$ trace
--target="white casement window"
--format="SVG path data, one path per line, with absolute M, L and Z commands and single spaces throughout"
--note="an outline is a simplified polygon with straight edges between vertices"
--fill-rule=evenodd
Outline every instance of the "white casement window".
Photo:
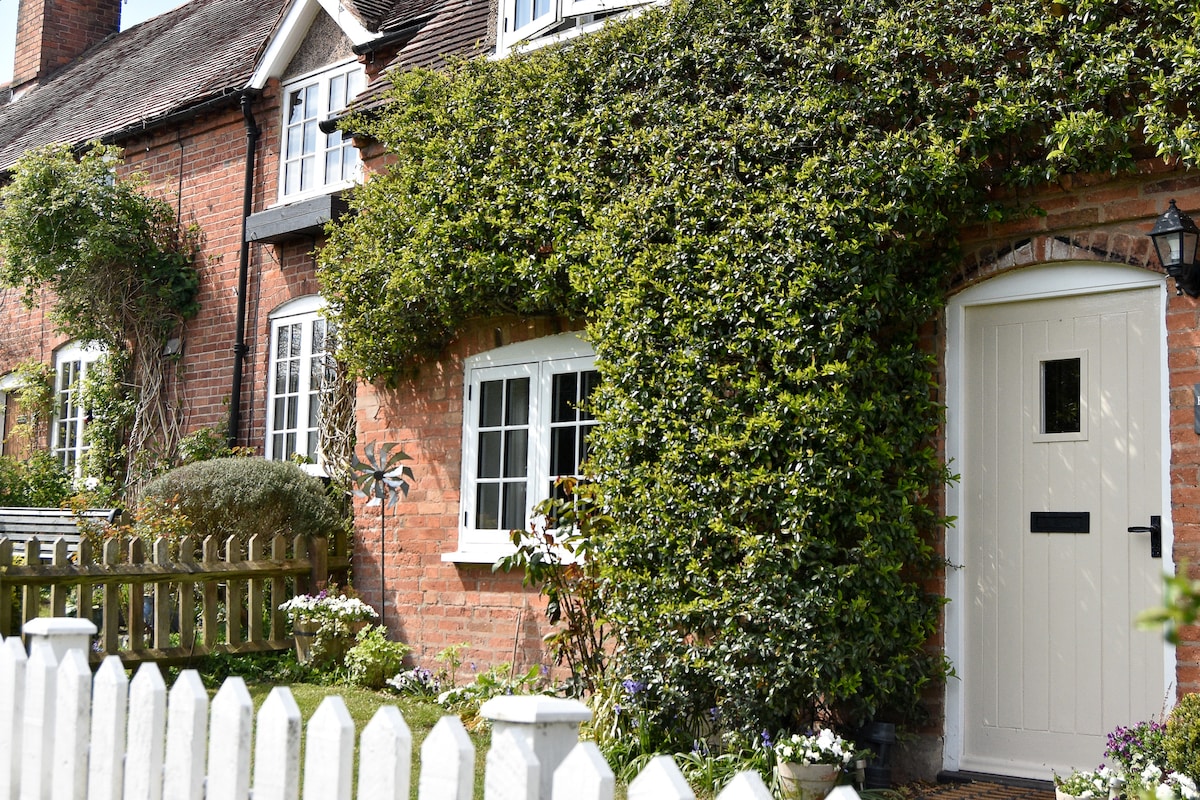
M 584 29 L 589 30 L 603 24 L 603 18 L 617 11 L 632 7 L 646 4 L 648 0 L 500 0 L 500 13 L 498 17 L 498 52 L 502 55 L 518 45 L 543 37 L 548 42 L 554 40 L 553 35 Z
M 51 429 L 51 452 L 63 465 L 67 472 L 77 478 L 83 477 L 84 458 L 88 449 L 86 430 L 88 414 L 81 397 L 83 383 L 89 369 L 104 353 L 103 347 L 93 344 L 70 343 L 55 351 L 54 417 Z
M 590 346 L 574 334 L 564 334 L 492 350 L 467 360 L 465 379 L 462 496 L 459 550 L 444 557 L 448 561 L 487 562 L 511 550 L 510 530 L 527 529 L 533 507 L 553 494 L 557 477 L 579 476 L 580 466 L 587 454 L 587 434 L 596 423 L 586 402 L 599 380 Z
M 280 200 L 287 201 L 320 194 L 351 185 L 361 178 L 361 164 L 358 152 L 349 138 L 337 130 L 327 134 L 321 131 L 319 124 L 345 109 L 350 101 L 362 90 L 365 80 L 362 66 L 355 61 L 288 84 L 283 88 L 283 127 L 280 187 Z
M 289 460 L 297 457 L 310 463 L 319 464 L 318 439 L 322 384 L 332 375 L 335 346 L 334 326 L 320 314 L 326 303 L 316 295 L 288 302 L 271 315 L 269 381 L 267 422 L 266 457 L 275 460 Z

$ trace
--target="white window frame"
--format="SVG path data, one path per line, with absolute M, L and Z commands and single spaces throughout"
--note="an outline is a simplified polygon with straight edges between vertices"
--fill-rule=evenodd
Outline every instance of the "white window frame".
M 50 433 L 50 452 L 63 466 L 74 479 L 78 480 L 84 477 L 83 467 L 89 447 L 86 436 L 87 412 L 80 401 L 79 395 L 88 370 L 106 352 L 103 347 L 94 343 L 70 342 L 57 349 L 54 354 L 54 409 Z
M 526 377 L 530 378 L 528 428 L 529 434 L 525 480 L 525 510 L 523 527 L 527 528 L 532 508 L 547 498 L 551 482 L 551 414 L 553 378 L 557 374 L 595 370 L 595 358 L 590 345 L 573 332 L 503 347 L 468 358 L 465 363 L 461 492 L 460 497 L 458 550 L 442 555 L 443 561 L 466 563 L 493 563 L 497 558 L 514 552 L 509 527 L 477 529 L 476 510 L 480 434 L 479 409 L 482 382 L 502 379 Z
M 360 156 L 349 137 L 338 131 L 327 134 L 320 131 L 318 124 L 342 111 L 365 86 L 365 72 L 358 60 L 349 60 L 290 81 L 282 87 L 282 107 L 280 121 L 279 202 L 290 202 L 315 197 L 352 186 L 362 180 L 362 164 Z M 294 97 L 300 92 L 310 92 L 314 102 L 307 104 L 302 118 L 290 120 Z M 349 157 L 353 160 L 348 173 L 344 166 L 340 167 L 338 176 L 331 178 L 327 173 L 329 155 L 337 152 L 340 165 Z M 345 79 L 344 98 L 331 97 L 331 92 L 340 79 Z M 310 159 L 311 172 L 306 182 L 303 171 L 305 159 Z M 289 168 L 297 168 L 295 187 L 290 185 Z M 304 139 L 312 136 L 311 147 Z
M 9 372 L 0 377 L 0 454 L 9 455 L 9 444 L 7 440 L 8 421 L 7 421 L 11 397 L 22 388 L 23 382 L 16 372 Z
M 319 323 L 324 326 L 324 342 L 327 348 L 332 339 L 333 325 L 324 318 L 325 299 L 314 295 L 291 301 L 277 308 L 270 316 L 266 427 L 264 449 L 266 458 L 279 461 L 290 460 L 295 454 L 312 462 L 302 465 L 311 473 L 324 475 L 323 458 L 319 448 L 319 408 L 321 385 L 313 386 L 313 373 L 319 367 L 315 361 L 333 356 L 330 349 L 314 352 L 314 332 Z M 300 338 L 298 352 L 292 352 L 289 341 L 284 354 L 280 348 L 279 331 L 297 326 Z M 286 362 L 297 366 L 294 385 L 283 384 L 284 376 L 279 374 L 281 355 L 286 357 Z M 288 400 L 292 401 L 290 420 L 288 413 Z M 310 414 L 316 417 L 312 425 Z M 294 437 L 289 445 L 288 436 Z
M 594 15 L 607 15 L 617 11 L 647 4 L 651 0 L 541 0 L 549 5 L 547 11 L 523 24 L 517 24 L 517 5 L 527 3 L 536 8 L 537 0 L 501 0 L 497 17 L 497 55 L 502 56 L 514 49 L 529 49 L 569 38 L 569 34 L 562 32 L 555 34 L 548 33 L 565 21 L 574 22 L 570 30 L 586 32 L 601 27 L 605 18 L 593 19 Z

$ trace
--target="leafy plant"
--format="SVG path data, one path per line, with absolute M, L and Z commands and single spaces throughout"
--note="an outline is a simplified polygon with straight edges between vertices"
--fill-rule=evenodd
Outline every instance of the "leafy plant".
M 937 630 L 942 599 L 928 589 L 946 567 L 935 546 L 948 522 L 938 512 L 937 492 L 952 477 L 935 448 L 942 416 L 924 327 L 937 316 L 960 262 L 957 244 L 962 226 L 1038 215 L 1018 189 L 1080 171 L 1128 171 L 1149 148 L 1194 167 L 1200 154 L 1192 14 L 1164 14 L 1156 2 L 1076 0 L 1049 15 L 1042 0 L 952 4 L 930 0 L 692 0 L 654 9 L 556 49 L 397 75 L 390 105 L 344 123 L 382 143 L 389 166 L 354 194 L 355 214 L 341 218 L 320 255 L 321 280 L 343 340 L 340 354 L 359 377 L 396 382 L 437 354 L 467 320 L 501 314 L 584 316 L 603 382 L 590 400 L 599 423 L 589 437 L 589 471 L 613 525 L 595 552 L 608 588 L 605 617 L 620 637 L 610 670 L 643 684 L 655 747 L 683 751 L 718 724 L 749 737 L 762 730 L 802 730 L 816 722 L 852 727 L 868 717 L 919 721 L 922 696 L 948 674 L 945 659 L 925 646 Z
M 438 672 L 438 680 L 449 684 L 451 688 L 457 688 L 457 672 L 463 662 L 462 655 L 463 650 L 469 646 L 467 642 L 446 646 L 435 656 L 435 660 L 444 665 Z
M 298 595 L 280 605 L 279 609 L 284 612 L 296 632 L 311 635 L 308 666 L 319 674 L 330 677 L 343 666 L 343 659 L 360 631 L 366 628 L 369 621 L 379 617 L 375 610 L 356 596 L 350 588 L 339 594 L 336 586 L 331 585 L 314 595 Z
M 1167 719 L 1165 736 L 1162 745 L 1165 750 L 1166 764 L 1173 771 L 1189 776 L 1194 780 L 1200 780 L 1200 694 L 1187 694 L 1180 698 Z
M 106 467 L 116 469 L 122 460 L 128 469 L 153 438 L 167 451 L 173 449 L 181 422 L 170 402 L 168 359 L 161 357 L 165 344 L 198 309 L 199 277 L 193 264 L 196 237 L 179 227 L 175 211 L 166 201 L 144 195 L 141 176 L 119 176 L 123 154 L 119 148 L 95 143 L 80 154 L 62 143 L 27 151 L 14 166 L 12 179 L 0 193 L 0 284 L 20 289 L 25 303 L 32 307 L 48 288 L 53 298 L 48 313 L 57 330 L 70 338 L 100 344 L 115 359 L 110 366 L 118 380 L 106 380 L 113 405 L 105 404 L 94 411 L 118 413 L 107 423 L 102 452 Z M 118 474 L 118 485 L 128 485 L 131 476 Z
M 1165 766 L 1168 762 L 1165 746 L 1167 729 L 1162 723 L 1152 720 L 1138 723 L 1130 727 L 1118 726 L 1108 735 L 1104 757 L 1127 773 L 1138 773 L 1150 765 Z
M 53 366 L 36 361 L 27 361 L 19 363 L 14 370 L 17 386 L 15 393 L 20 413 L 9 434 L 10 446 L 22 446 L 28 449 L 37 450 L 41 443 L 48 441 L 48 426 L 53 415 L 55 374 Z
M 480 707 L 491 698 L 505 695 L 538 693 L 546 688 L 546 677 L 542 667 L 535 665 L 523 673 L 515 673 L 511 664 L 503 663 L 477 674 L 471 683 L 444 691 L 437 698 L 437 702 L 462 717 L 465 724 L 471 724 L 477 720 Z
M 611 524 L 611 519 L 602 512 L 591 487 L 581 484 L 573 478 L 563 478 L 558 481 L 559 496 L 538 504 L 530 531 L 512 531 L 515 552 L 498 560 L 492 570 L 523 569 L 523 586 L 536 585 L 547 600 L 546 617 L 555 630 L 544 638 L 557 665 L 566 663 L 572 675 L 566 686 L 569 695 L 580 696 L 593 694 L 604 678 L 608 655 L 609 630 L 604 619 L 603 581 L 595 550 Z
M 399 693 L 430 698 L 436 697 L 441 691 L 441 685 L 436 675 L 428 669 L 419 666 L 405 671 L 399 672 L 386 681 L 387 685 Z
M 72 494 L 72 482 L 61 461 L 48 452 L 34 452 L 27 459 L 20 459 L 9 456 L 0 456 L 0 505 L 24 507 L 62 507 Z
M 390 679 L 399 673 L 404 659 L 411 650 L 406 644 L 388 640 L 388 629 L 382 625 L 373 625 L 362 628 L 356 635 L 356 644 L 346 653 L 345 664 L 350 681 L 365 688 L 381 689 L 388 685 Z
M 1064 778 L 1054 774 L 1054 786 L 1063 793 L 1078 798 L 1087 798 L 1097 800 L 1104 800 L 1110 796 L 1110 791 L 1114 787 L 1113 776 L 1111 772 L 1103 768 L 1095 771 L 1085 770 L 1076 770 Z

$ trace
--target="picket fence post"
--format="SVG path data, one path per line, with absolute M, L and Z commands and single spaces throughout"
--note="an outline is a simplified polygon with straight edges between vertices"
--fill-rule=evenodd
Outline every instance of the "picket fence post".
M 268 695 L 258 714 L 256 737 L 256 762 L 254 772 L 254 800 L 297 800 L 299 796 L 300 752 L 302 722 L 300 710 L 290 690 L 285 687 L 274 687 Z
M 57 706 L 54 723 L 54 740 L 51 793 L 52 800 L 74 800 L 86 796 L 88 739 L 90 733 L 92 674 L 85 654 L 87 649 L 72 649 L 64 653 L 60 661 L 57 678 Z
M 381 800 L 408 800 L 410 795 L 412 734 L 399 709 L 394 706 L 384 706 L 379 709 L 365 728 L 361 737 L 358 794 L 359 798 L 377 798 Z
M 421 747 L 421 758 L 422 766 L 418 786 L 418 800 L 472 800 L 474 780 L 475 748 L 461 721 L 456 717 L 445 716 L 435 725 Z
M 25 678 L 26 696 L 22 737 L 22 774 L 20 788 L 20 800 L 49 800 L 52 775 L 52 756 L 54 744 L 54 725 L 58 662 L 52 648 L 43 642 L 32 650 L 27 661 Z
M 88 800 L 121 800 L 124 781 L 124 769 L 129 682 L 119 657 L 111 654 L 103 660 L 93 680 L 93 700 L 88 771 Z
M 21 779 L 22 729 L 24 714 L 27 657 L 20 639 L 14 635 L 0 643 L 0 800 L 10 800 L 17 797 Z
M 208 725 L 208 695 L 197 670 L 189 669 L 181 672 L 168 696 L 167 735 L 165 750 L 163 793 L 170 800 L 203 800 L 205 787 L 205 759 Z
M 119 657 L 106 657 L 93 679 L 87 665 L 88 638 L 70 627 L 38 624 L 27 656 L 18 637 L 0 638 L 0 800 L 248 800 L 299 800 L 302 768 L 304 800 L 352 800 L 355 728 L 341 697 L 326 697 L 304 730 L 306 757 L 301 765 L 302 719 L 289 689 L 273 688 L 257 716 L 243 679 L 228 678 L 211 702 L 196 670 L 184 670 L 168 694 L 158 667 L 144 663 L 130 682 Z M 591 716 L 582 703 L 543 696 L 509 696 L 490 700 L 481 711 L 493 724 L 492 742 L 486 757 L 484 800 L 614 800 L 615 776 L 594 742 L 578 741 L 579 724 Z M 357 800 L 409 800 L 413 734 L 397 707 L 379 708 L 360 737 Z M 422 767 L 417 786 L 419 800 L 473 800 L 475 749 L 460 719 L 449 716 L 441 718 L 422 745 Z M 694 800 L 695 795 L 671 756 L 658 756 L 628 785 L 628 800 Z M 752 771 L 735 775 L 716 800 L 771 800 L 764 779 Z M 828 800 L 860 800 L 852 787 L 836 788 Z M 58 647 L 72 635 L 71 646 Z
M 594 742 L 584 741 L 577 744 L 554 772 L 552 800 L 613 800 L 615 792 L 615 775 L 597 746 Z

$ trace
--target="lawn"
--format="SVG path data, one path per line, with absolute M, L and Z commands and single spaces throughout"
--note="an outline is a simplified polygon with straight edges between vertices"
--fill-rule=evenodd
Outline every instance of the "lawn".
M 399 708 L 412 733 L 413 746 L 412 798 L 416 797 L 420 764 L 420 746 L 439 719 L 449 713 L 431 699 L 399 695 L 393 692 L 380 692 L 343 685 L 324 685 L 297 683 L 288 686 L 299 708 L 305 725 L 326 696 L 337 695 L 343 699 L 359 736 L 378 708 L 384 705 L 394 705 Z M 476 749 L 475 796 L 482 796 L 483 784 L 483 769 L 490 738 L 487 732 L 473 731 L 471 737 Z M 247 685 L 257 710 L 276 684 L 247 681 Z

